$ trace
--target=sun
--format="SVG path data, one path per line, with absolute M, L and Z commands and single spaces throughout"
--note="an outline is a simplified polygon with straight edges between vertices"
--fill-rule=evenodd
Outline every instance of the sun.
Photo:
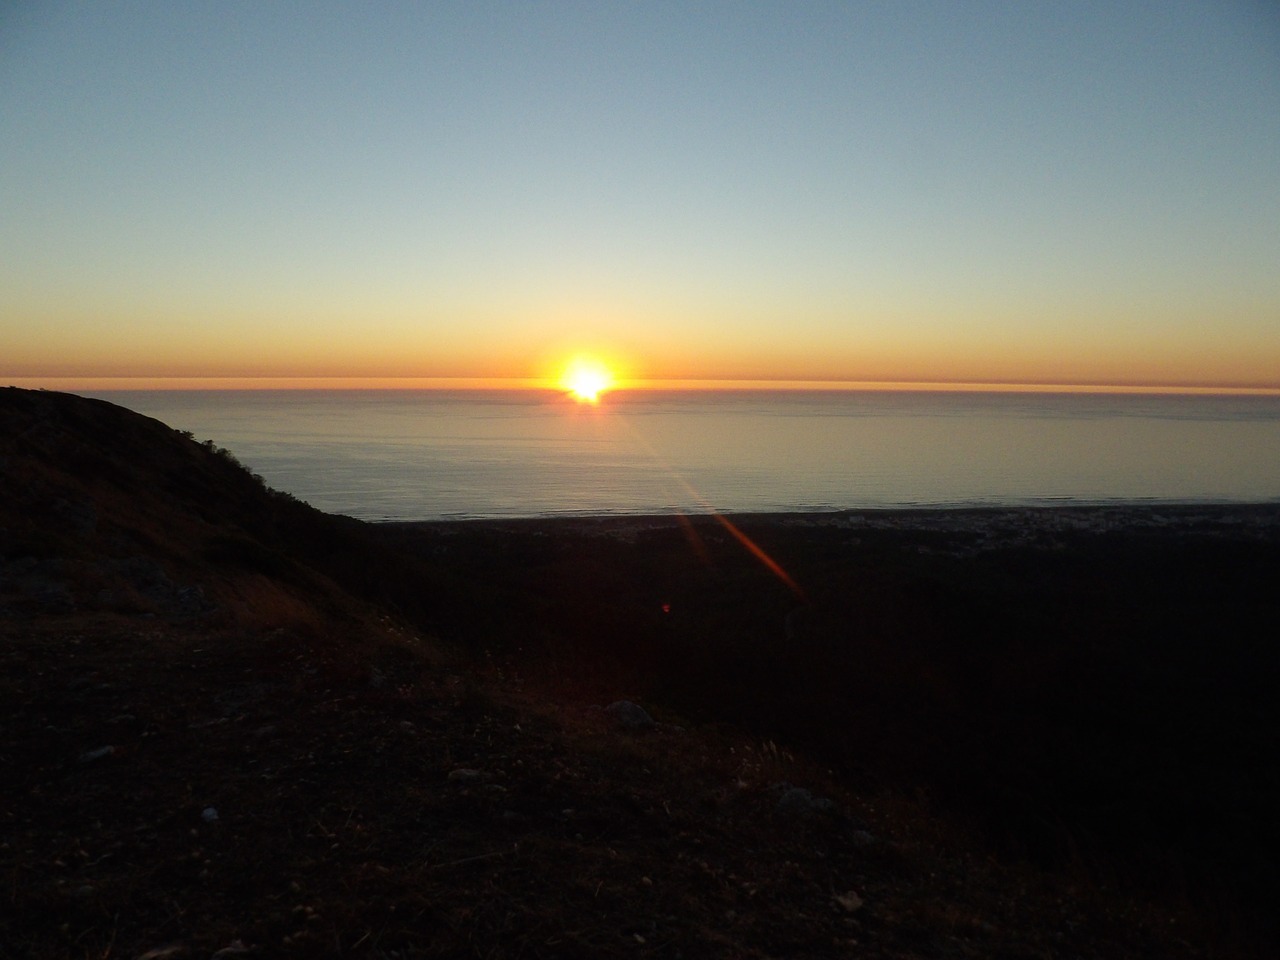
M 600 361 L 588 358 L 577 358 L 569 364 L 561 380 L 561 385 L 576 400 L 587 403 L 598 403 L 601 394 L 613 385 L 614 379 L 607 367 Z

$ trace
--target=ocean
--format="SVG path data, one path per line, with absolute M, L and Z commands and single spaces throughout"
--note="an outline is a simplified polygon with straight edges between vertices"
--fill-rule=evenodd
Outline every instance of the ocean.
M 270 485 L 324 510 L 372 521 L 723 512 L 827 511 L 853 508 L 1124 503 L 1280 502 L 1280 396 L 841 391 L 614 391 L 593 407 L 550 390 L 282 391 L 117 391 L 93 393 L 226 448 Z

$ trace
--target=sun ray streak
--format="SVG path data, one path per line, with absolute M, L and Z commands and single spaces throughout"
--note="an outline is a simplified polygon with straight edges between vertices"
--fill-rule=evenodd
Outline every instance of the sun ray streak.
M 704 566 L 710 568 L 714 566 L 712 559 L 703 539 L 689 518 L 685 513 L 681 512 L 676 516 L 694 553 Z
M 803 590 L 778 562 L 727 517 L 721 513 L 713 511 L 712 515 L 743 547 L 792 591 L 802 601 L 805 597 Z
M 774 558 L 719 510 L 679 472 L 659 454 L 627 417 L 615 410 L 613 413 L 626 428 L 640 446 L 688 495 L 733 536 L 738 543 L 802 601 L 806 599 L 803 589 Z M 700 539 L 694 546 L 694 551 L 709 561 L 709 557 Z M 685 524 L 687 531 L 693 532 L 692 524 L 684 517 L 681 522 Z

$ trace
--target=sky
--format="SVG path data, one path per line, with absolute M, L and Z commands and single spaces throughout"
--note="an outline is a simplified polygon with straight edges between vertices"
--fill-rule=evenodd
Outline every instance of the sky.
M 599 355 L 623 378 L 1280 387 L 1280 6 L 1267 0 L 1125 2 L 553 2 L 126 2 L 11 2 L 0 7 L 0 381 L 30 383 L 68 377 L 545 378 L 574 354 Z

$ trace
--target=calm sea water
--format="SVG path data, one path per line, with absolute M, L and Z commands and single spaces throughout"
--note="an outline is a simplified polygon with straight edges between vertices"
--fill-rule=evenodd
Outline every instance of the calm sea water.
M 900 506 L 1128 502 L 1280 501 L 1280 397 L 856 392 L 614 392 L 595 408 L 552 393 L 528 391 L 187 391 L 98 393 L 102 397 L 226 447 L 270 484 L 326 510 L 371 520 L 729 511 L 787 511 Z

